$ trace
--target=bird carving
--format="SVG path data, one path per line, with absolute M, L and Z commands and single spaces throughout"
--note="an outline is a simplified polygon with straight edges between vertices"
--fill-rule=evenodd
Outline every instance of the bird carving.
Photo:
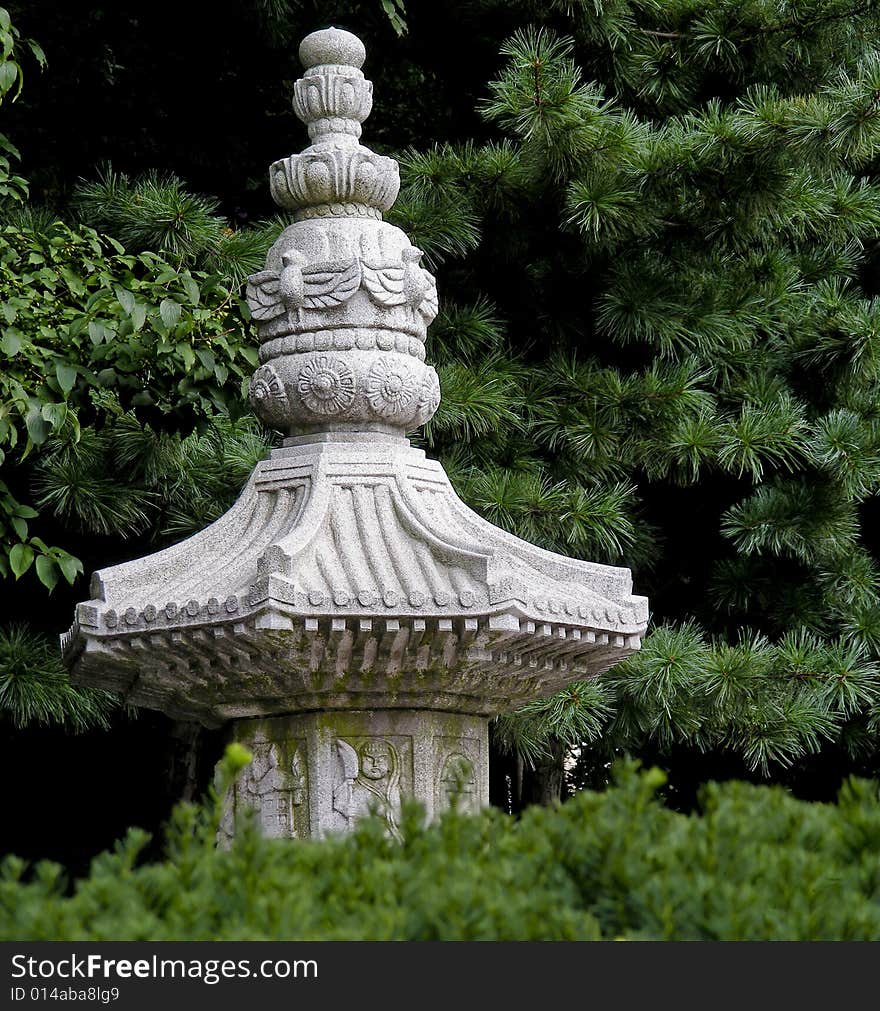
M 417 310 L 422 317 L 426 326 L 430 325 L 437 315 L 439 310 L 439 303 L 436 282 L 432 274 L 426 271 L 422 271 L 428 282 L 426 291 L 422 300 L 418 305 Z
M 430 274 L 418 265 L 424 253 L 415 247 L 409 246 L 402 250 L 400 265 L 375 265 L 364 261 L 362 266 L 364 286 L 374 302 L 384 307 L 407 305 L 414 314 L 430 291 L 433 281 Z
M 282 254 L 282 268 L 280 273 L 267 269 L 248 278 L 246 298 L 253 317 L 259 321 L 270 321 L 288 313 L 295 313 L 297 321 L 301 321 L 302 309 L 330 308 L 344 303 L 358 290 L 361 280 L 361 267 L 358 258 L 310 265 L 306 256 L 298 250 L 290 250 Z
M 253 319 L 263 322 L 269 321 L 283 315 L 286 311 L 286 307 L 279 294 L 279 276 L 277 272 L 270 270 L 264 270 L 249 277 L 246 292 L 246 300 Z
M 295 249 L 282 253 L 282 269 L 279 275 L 278 293 L 287 309 L 299 310 L 303 306 L 305 299 L 305 283 L 303 273 L 303 269 L 308 263 L 307 257 L 300 251 Z

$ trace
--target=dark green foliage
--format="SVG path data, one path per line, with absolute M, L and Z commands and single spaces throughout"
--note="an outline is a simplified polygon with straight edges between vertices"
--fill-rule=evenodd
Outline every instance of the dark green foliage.
M 59 655 L 56 643 L 21 626 L 14 626 L 4 629 L 0 628 L 0 726 L 9 721 L 18 728 L 39 724 L 60 724 L 74 731 L 80 731 L 96 725 L 107 728 L 110 714 L 118 703 L 110 692 L 73 686 Z
M 148 533 L 154 537 L 178 539 L 203 528 L 231 506 L 258 461 L 266 455 L 272 440 L 255 419 L 247 417 L 233 421 L 222 415 L 201 431 L 183 437 L 179 433 L 157 432 L 139 423 L 133 413 L 123 413 L 111 397 L 102 402 L 108 421 L 102 428 L 84 431 L 78 441 L 49 441 L 35 466 L 32 485 L 38 506 L 63 521 L 69 529 L 83 533 L 122 537 Z
M 22 59 L 25 48 L 41 68 L 46 66 L 46 56 L 36 40 L 23 38 L 17 26 L 12 23 L 9 12 L 0 6 L 0 104 L 15 102 L 21 94 L 24 82 L 24 70 Z M 28 195 L 27 179 L 12 173 L 12 160 L 18 160 L 20 155 L 18 150 L 5 134 L 0 134 L 0 202 L 10 205 L 23 201 Z
M 181 180 L 172 175 L 164 177 L 154 172 L 134 181 L 108 167 L 96 181 L 79 183 L 73 194 L 73 207 L 86 224 L 117 239 L 130 252 L 152 251 L 161 253 L 182 267 L 198 268 L 209 273 L 220 273 L 231 288 L 242 283 L 247 276 L 263 268 L 267 251 L 285 225 L 280 218 L 261 225 L 232 231 L 226 218 L 218 214 L 219 200 L 189 193 Z
M 734 0 L 566 0 L 411 6 L 407 39 L 396 41 L 373 0 L 334 8 L 356 32 L 378 15 L 386 34 L 365 32 L 378 101 L 364 136 L 402 145 L 402 194 L 388 218 L 409 231 L 437 272 L 442 307 L 428 349 L 440 370 L 444 401 L 421 440 L 446 466 L 462 497 L 494 522 L 552 550 L 633 568 L 635 590 L 650 595 L 656 628 L 642 653 L 595 684 L 580 684 L 497 724 L 498 739 L 532 760 L 558 742 L 591 748 L 597 766 L 622 749 L 728 752 L 765 775 L 831 747 L 877 759 L 880 718 L 880 571 L 877 566 L 876 500 L 880 479 L 880 350 L 876 275 L 880 209 L 876 171 L 880 124 L 877 4 L 858 0 L 741 3 Z M 278 94 L 248 94 L 248 140 L 234 139 L 222 157 L 235 160 L 265 124 L 250 107 L 261 102 L 280 148 L 259 151 L 231 190 L 227 163 L 210 186 L 186 171 L 214 122 L 205 108 L 180 160 L 134 164 L 140 95 L 128 107 L 124 169 L 78 187 L 78 213 L 125 244 L 121 253 L 102 239 L 102 289 L 116 339 L 75 346 L 85 371 L 110 342 L 125 351 L 178 312 L 155 287 L 164 284 L 196 337 L 179 342 L 147 384 L 153 404 L 133 403 L 141 376 L 113 365 L 121 415 L 98 403 L 78 447 L 65 429 L 46 430 L 91 383 L 83 370 L 66 397 L 46 387 L 22 417 L 45 440 L 17 467 L 1 502 L 18 573 L 43 555 L 43 572 L 77 575 L 66 553 L 33 540 L 34 504 L 63 531 L 176 537 L 213 517 L 237 488 L 263 437 L 222 419 L 240 406 L 240 373 L 208 344 L 218 332 L 234 344 L 242 326 L 236 294 L 215 275 L 237 282 L 277 226 L 227 228 L 240 187 L 257 187 L 269 161 L 303 144 L 285 136 Z M 303 33 L 298 8 L 268 0 L 256 11 L 259 31 L 289 46 Z M 143 328 L 126 334 L 129 296 L 145 306 Z M 161 284 L 143 257 L 159 254 L 171 273 Z M 31 210 L 16 233 L 39 233 L 47 223 Z M 200 305 L 193 305 L 183 280 L 199 273 Z M 450 62 L 442 26 L 466 49 Z M 181 175 L 205 192 L 226 192 L 224 203 L 194 195 Z M 190 442 L 161 432 L 187 431 L 197 417 L 203 427 Z M 207 350 L 228 374 L 223 382 L 197 352 Z M 84 309 L 58 280 L 63 303 Z M 141 436 L 123 414 L 150 423 Z M 466 104 L 483 118 L 454 117 Z M 81 159 L 74 175 L 96 172 Z
M 159 863 L 137 866 L 146 833 L 134 829 L 114 852 L 101 855 L 67 898 L 61 868 L 44 862 L 29 874 L 19 860 L 8 858 L 0 885 L 0 938 L 17 940 L 214 940 L 237 939 L 564 940 L 621 939 L 755 940 L 880 939 L 879 881 L 876 854 L 880 841 L 880 802 L 876 785 L 854 779 L 843 788 L 837 805 L 799 803 L 781 790 L 735 783 L 704 788 L 701 815 L 684 816 L 665 809 L 653 794 L 665 777 L 657 770 L 638 775 L 632 767 L 619 769 L 617 784 L 602 794 L 584 792 L 558 809 L 532 808 L 517 822 L 492 809 L 478 816 L 446 815 L 439 824 L 425 828 L 419 809 L 409 808 L 402 822 L 403 843 L 391 841 L 378 818 L 365 821 L 352 836 L 319 842 L 264 841 L 252 825 L 245 826 L 231 851 L 214 849 L 215 810 L 178 807 L 168 834 L 166 858 Z
M 765 775 L 837 741 L 856 754 L 877 753 L 880 576 L 867 508 L 878 492 L 877 333 L 872 276 L 880 215 L 874 160 L 880 145 L 880 60 L 873 47 L 880 25 L 876 5 L 823 0 L 790 5 L 623 1 L 611 3 L 516 4 L 523 26 L 499 46 L 503 61 L 481 109 L 495 133 L 490 143 L 438 146 L 403 163 L 405 197 L 431 205 L 451 192 L 480 239 L 451 275 L 453 299 L 467 295 L 437 327 L 452 403 L 426 433 L 465 498 L 494 522 L 553 550 L 633 567 L 636 591 L 649 593 L 658 623 L 642 654 L 602 678 L 497 723 L 497 740 L 533 760 L 554 738 L 610 756 L 621 750 L 680 746 L 732 752 Z M 499 435 L 500 412 L 505 407 L 516 415 Z M 516 361 L 516 384 L 504 373 Z

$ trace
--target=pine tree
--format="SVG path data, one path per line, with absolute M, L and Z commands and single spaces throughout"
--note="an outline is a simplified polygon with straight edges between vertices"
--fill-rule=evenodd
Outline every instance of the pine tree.
M 618 750 L 728 752 L 759 773 L 770 774 L 826 747 L 844 748 L 851 761 L 877 762 L 880 724 L 880 584 L 872 526 L 880 470 L 877 301 L 872 274 L 880 210 L 874 163 L 880 140 L 880 64 L 877 4 L 819 0 L 807 3 L 625 2 L 517 5 L 525 25 L 501 46 L 504 62 L 480 109 L 492 131 L 488 143 L 439 146 L 406 156 L 399 220 L 438 262 L 446 309 L 433 338 L 445 395 L 426 442 L 443 459 L 464 498 L 495 522 L 552 549 L 633 568 L 636 587 L 651 596 L 655 628 L 640 655 L 602 677 L 498 722 L 498 739 L 539 769 L 537 795 L 546 797 L 568 746 L 582 745 L 581 764 L 602 766 Z

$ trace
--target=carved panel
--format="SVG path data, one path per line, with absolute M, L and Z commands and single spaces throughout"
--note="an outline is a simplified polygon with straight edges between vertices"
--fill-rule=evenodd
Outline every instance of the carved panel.
M 434 807 L 436 815 L 448 810 L 454 805 L 460 811 L 475 812 L 480 809 L 478 778 L 481 767 L 481 743 L 479 739 L 467 737 L 434 737 L 435 771 L 435 786 Z
M 284 386 L 276 371 L 269 365 L 264 365 L 257 370 L 252 378 L 250 386 L 250 400 L 252 408 L 270 425 L 284 426 L 290 411 L 290 406 Z
M 335 743 L 332 796 L 332 830 L 345 831 L 352 828 L 356 820 L 374 811 L 385 820 L 392 836 L 400 839 L 399 824 L 402 797 L 411 797 L 413 793 L 413 745 L 411 736 L 354 736 L 344 739 L 339 737 Z
M 359 70 L 349 74 L 309 74 L 294 83 L 293 107 L 296 114 L 303 122 L 308 123 L 318 119 L 349 118 L 361 123 L 369 116 L 372 106 L 372 82 L 365 80 Z
M 264 835 L 271 838 L 307 838 L 310 833 L 308 806 L 308 777 L 305 744 L 303 740 L 269 741 L 255 741 L 247 745 L 253 754 L 253 760 L 241 773 L 233 788 L 234 794 L 232 807 L 237 816 L 246 809 L 252 809 Z M 225 835 L 229 836 L 231 825 L 220 826 Z
M 298 390 L 304 404 L 310 410 L 318 414 L 334 414 L 343 412 L 349 408 L 355 396 L 355 379 L 351 369 L 341 358 L 330 356 L 319 356 L 308 360 L 299 373 L 298 380 Z
M 379 417 L 392 420 L 402 415 L 408 415 L 418 390 L 416 376 L 407 359 L 400 357 L 383 356 L 374 361 L 366 380 L 366 396 L 372 408 Z

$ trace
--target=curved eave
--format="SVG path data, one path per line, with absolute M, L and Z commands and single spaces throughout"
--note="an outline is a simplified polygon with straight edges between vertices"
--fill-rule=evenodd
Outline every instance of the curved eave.
M 403 614 L 387 618 L 294 614 L 282 604 L 267 602 L 248 613 L 174 628 L 103 631 L 76 623 L 64 639 L 65 654 L 75 680 L 119 692 L 131 704 L 159 709 L 175 717 L 216 725 L 232 717 L 270 715 L 315 708 L 433 708 L 490 715 L 516 708 L 531 699 L 558 691 L 571 681 L 597 675 L 639 648 L 643 629 L 628 632 L 594 629 L 563 622 L 537 622 L 508 610 L 457 618 Z

